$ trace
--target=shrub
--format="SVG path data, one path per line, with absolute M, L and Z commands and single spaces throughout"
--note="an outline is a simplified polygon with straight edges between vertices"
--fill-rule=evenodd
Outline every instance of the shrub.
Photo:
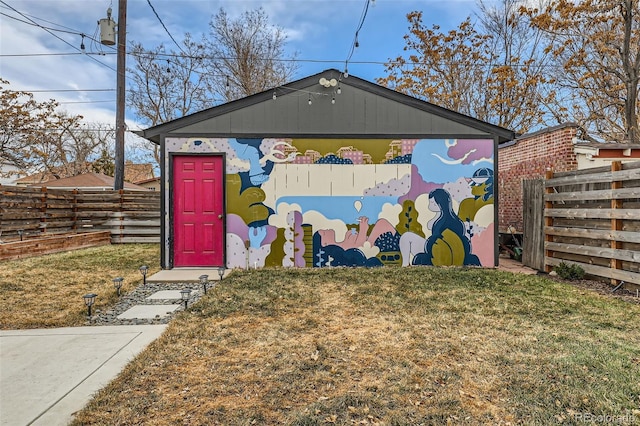
M 584 278 L 585 272 L 583 268 L 576 264 L 569 264 L 562 262 L 557 265 L 554 269 L 558 276 L 563 279 L 570 280 L 580 280 Z

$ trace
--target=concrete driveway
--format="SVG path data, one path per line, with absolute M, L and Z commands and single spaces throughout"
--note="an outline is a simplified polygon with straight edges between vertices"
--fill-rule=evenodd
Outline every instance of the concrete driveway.
M 0 426 L 38 425 L 67 425 L 72 419 L 72 414 L 83 408 L 95 392 L 102 388 L 118 375 L 126 364 L 154 340 L 160 336 L 167 326 L 162 325 L 101 326 L 7 331 L 0 331 Z

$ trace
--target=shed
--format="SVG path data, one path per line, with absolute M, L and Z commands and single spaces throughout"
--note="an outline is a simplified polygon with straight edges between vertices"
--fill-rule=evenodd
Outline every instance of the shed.
M 162 233 L 161 264 L 163 268 L 224 266 L 230 268 L 413 265 L 498 265 L 496 193 L 493 186 L 498 144 L 515 138 L 514 132 L 420 100 L 334 69 L 329 69 L 282 86 L 143 130 L 139 134 L 161 146 Z

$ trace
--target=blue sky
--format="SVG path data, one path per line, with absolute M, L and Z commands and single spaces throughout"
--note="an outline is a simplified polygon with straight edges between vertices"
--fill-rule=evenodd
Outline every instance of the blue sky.
M 77 54 L 82 38 L 75 34 L 53 31 L 61 40 L 41 28 L 11 18 L 36 22 L 43 26 L 91 35 L 96 34 L 98 20 L 105 17 L 108 6 L 113 7 L 113 18 L 117 20 L 118 0 L 1 0 L 0 12 L 0 77 L 10 81 L 12 90 L 36 91 L 37 99 L 55 98 L 71 113 L 83 114 L 88 121 L 115 122 L 115 55 L 95 56 Z M 268 0 L 264 1 L 238 0 L 217 1 L 209 0 L 149 0 L 174 38 L 180 42 L 186 31 L 197 37 L 207 32 L 211 16 L 223 7 L 231 17 L 236 17 L 244 11 L 263 7 L 272 23 L 284 29 L 288 37 L 287 50 L 297 52 L 301 61 L 296 79 L 331 67 L 343 70 L 366 0 Z M 371 81 L 384 76 L 384 62 L 401 54 L 404 46 L 403 36 L 408 32 L 407 12 L 422 10 L 427 26 L 438 24 L 444 30 L 455 27 L 477 9 L 475 0 L 429 0 L 415 1 L 393 0 L 376 0 L 370 7 L 358 38 L 359 44 L 348 65 L 349 73 Z M 163 43 L 169 47 L 174 46 L 146 0 L 128 0 L 127 17 L 127 40 L 140 42 L 148 49 Z M 84 39 L 86 50 L 90 52 L 114 52 Z M 130 130 L 139 128 L 132 113 L 128 111 L 127 120 Z M 44 92 L 38 91 L 79 89 L 95 91 Z M 13 56 L 37 54 L 42 56 Z

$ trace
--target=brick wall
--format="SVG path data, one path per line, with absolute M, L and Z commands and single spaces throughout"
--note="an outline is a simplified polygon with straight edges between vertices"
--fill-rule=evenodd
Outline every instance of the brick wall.
M 498 210 L 499 232 L 507 234 L 509 225 L 515 227 L 517 231 L 521 233 L 523 228 L 522 188 L 522 180 L 527 179 L 543 178 L 547 169 L 556 172 L 577 170 L 577 160 L 574 150 L 573 140 L 576 136 L 576 126 L 572 124 L 565 124 L 533 133 L 523 135 L 514 141 L 500 145 L 498 155 L 498 183 L 499 205 Z

